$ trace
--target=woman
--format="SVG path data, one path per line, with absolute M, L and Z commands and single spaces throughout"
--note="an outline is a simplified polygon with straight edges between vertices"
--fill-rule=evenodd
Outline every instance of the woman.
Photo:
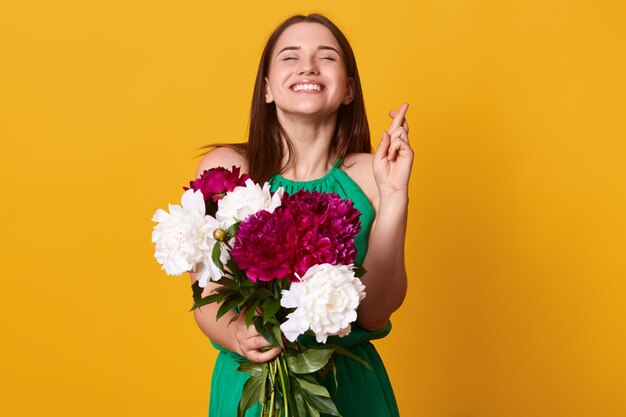
M 357 320 L 350 335 L 343 338 L 331 337 L 327 342 L 342 345 L 370 363 L 370 369 L 345 356 L 337 355 L 338 387 L 331 376 L 323 380 L 342 416 L 397 416 L 398 412 L 392 389 L 382 362 L 370 340 L 383 337 L 390 332 L 390 316 L 401 305 L 406 293 L 407 282 L 404 258 L 409 179 L 413 156 L 408 140 L 408 125 L 404 117 L 408 106 L 403 104 L 399 110 L 390 112 L 392 120 L 389 130 L 385 132 L 376 152 L 372 156 L 368 127 L 356 62 L 348 41 L 335 25 L 323 16 L 313 14 L 308 16 L 293 16 L 280 24 L 269 39 L 262 55 L 254 90 L 248 143 L 236 146 L 218 147 L 207 154 L 200 163 L 196 175 L 212 167 L 238 165 L 258 182 L 269 181 L 274 190 L 282 185 L 289 194 L 301 189 L 335 192 L 345 198 L 350 198 L 361 212 L 362 229 L 356 239 L 357 259 L 368 271 L 362 279 L 367 295 L 359 307 Z M 267 362 L 279 354 L 280 348 L 266 349 L 271 346 L 253 327 L 247 328 L 242 318 L 229 325 L 232 314 L 215 321 L 218 305 L 212 304 L 194 311 L 198 325 L 220 351 L 213 373 L 209 413 L 211 417 L 235 416 L 242 388 L 247 376 L 237 371 L 237 359 L 245 358 L 254 362 Z M 258 405 L 247 411 L 246 416 L 258 416 L 261 410 Z M 207 296 L 215 287 L 216 283 L 209 283 L 203 292 Z M 197 278 L 191 273 L 192 283 Z

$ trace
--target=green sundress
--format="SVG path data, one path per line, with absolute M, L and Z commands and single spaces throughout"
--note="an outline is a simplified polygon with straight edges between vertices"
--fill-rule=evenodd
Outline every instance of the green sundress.
M 391 331 L 391 322 L 382 328 L 374 331 L 368 331 L 353 323 L 351 333 L 344 337 L 333 336 L 328 338 L 327 342 L 342 346 L 369 363 L 370 370 L 355 360 L 342 355 L 335 355 L 337 370 L 338 387 L 335 386 L 332 375 L 328 375 L 321 383 L 326 386 L 342 417 L 398 417 L 399 413 L 392 387 L 383 363 L 374 346 L 370 341 L 384 337 Z M 277 174 L 269 180 L 272 191 L 282 186 L 288 194 L 293 194 L 302 189 L 312 191 L 333 192 L 344 198 L 352 199 L 355 207 L 362 213 L 360 218 L 362 228 L 355 240 L 357 251 L 357 262 L 362 264 L 367 250 L 367 238 L 374 216 L 374 211 L 368 199 L 358 185 L 339 167 L 342 161 L 338 160 L 326 175 L 316 180 L 301 182 L 291 181 Z M 220 351 L 215 364 L 212 377 L 209 410 L 209 417 L 236 417 L 238 405 L 243 386 L 249 375 L 237 371 L 238 365 L 237 361 L 245 358 L 212 342 L 213 346 Z M 261 407 L 258 403 L 246 412 L 245 417 L 260 417 Z M 308 346 L 316 344 L 315 337 L 301 336 L 299 340 Z

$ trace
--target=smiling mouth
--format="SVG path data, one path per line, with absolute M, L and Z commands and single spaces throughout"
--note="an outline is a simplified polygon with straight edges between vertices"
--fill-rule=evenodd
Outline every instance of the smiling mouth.
M 296 84 L 291 87 L 291 90 L 295 92 L 301 92 L 299 91 L 310 92 L 320 92 L 324 90 L 324 86 L 319 84 L 311 84 L 305 83 L 307 84 Z

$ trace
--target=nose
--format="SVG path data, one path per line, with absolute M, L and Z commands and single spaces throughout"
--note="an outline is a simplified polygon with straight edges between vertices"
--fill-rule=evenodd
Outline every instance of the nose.
M 298 65 L 297 71 L 298 75 L 303 75 L 308 74 L 319 75 L 318 69 L 315 62 L 315 59 L 311 57 L 307 58 L 302 57 L 299 62 L 299 67 Z

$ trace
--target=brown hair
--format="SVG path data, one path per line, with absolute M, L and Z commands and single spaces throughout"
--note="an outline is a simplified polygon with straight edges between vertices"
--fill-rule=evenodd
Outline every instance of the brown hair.
M 284 171 L 292 164 L 293 147 L 286 133 L 278 121 L 275 104 L 265 102 L 265 78 L 268 74 L 272 52 L 279 37 L 287 28 L 297 23 L 306 22 L 321 24 L 330 30 L 337 40 L 343 55 L 347 75 L 354 80 L 354 99 L 347 105 L 341 105 L 338 111 L 335 131 L 329 152 L 329 161 L 345 157 L 347 153 L 371 152 L 370 134 L 356 61 L 351 47 L 345 35 L 327 18 L 319 14 L 295 15 L 287 19 L 278 26 L 270 36 L 263 51 L 258 68 L 252 99 L 248 142 L 229 146 L 241 152 L 245 157 L 248 163 L 249 174 L 257 181 L 267 181 L 272 175 Z M 286 164 L 281 166 L 284 155 L 284 151 L 281 136 L 287 139 L 288 156 Z M 219 145 L 208 145 L 212 147 Z

